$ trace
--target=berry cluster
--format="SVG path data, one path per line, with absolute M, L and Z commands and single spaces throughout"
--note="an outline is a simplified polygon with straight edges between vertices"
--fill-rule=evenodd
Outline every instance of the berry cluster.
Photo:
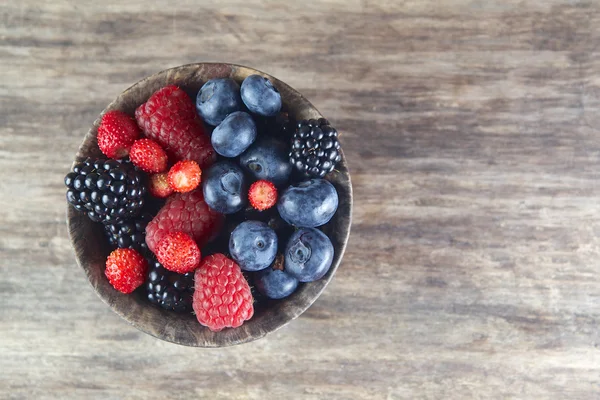
M 145 235 L 146 227 L 152 218 L 152 214 L 145 213 L 140 216 L 124 222 L 107 224 L 104 226 L 107 237 L 111 246 L 121 248 L 132 248 L 143 254 L 147 254 L 147 247 Z
M 337 132 L 326 119 L 297 121 L 282 110 L 282 97 L 271 81 L 259 75 L 250 75 L 240 85 L 232 79 L 214 79 L 205 83 L 197 94 L 195 106 L 185 91 L 176 86 L 167 86 L 157 91 L 135 111 L 135 118 L 117 110 L 105 113 L 98 129 L 98 146 L 107 159 L 87 159 L 77 164 L 65 178 L 68 202 L 95 222 L 102 222 L 109 242 L 114 249 L 107 258 L 105 276 L 117 291 L 130 293 L 143 286 L 148 301 L 166 310 L 181 312 L 194 311 L 199 322 L 213 331 L 238 327 L 253 316 L 256 299 L 280 299 L 291 295 L 302 282 L 309 282 L 322 278 L 333 263 L 334 250 L 330 239 L 318 228 L 330 221 L 338 207 L 337 189 L 325 178 L 342 158 Z M 160 202 L 156 213 L 148 206 Z M 212 136 L 204 133 L 212 128 Z
M 313 119 L 309 120 L 304 120 L 298 123 L 298 130 L 294 134 L 292 140 L 292 148 L 289 154 L 291 163 L 300 171 L 312 177 L 323 177 L 334 169 L 335 165 L 341 160 L 340 148 L 340 144 L 337 139 L 338 135 L 337 131 L 332 127 L 326 119 L 322 118 L 317 121 Z
M 192 308 L 192 296 L 194 291 L 193 278 L 193 273 L 178 274 L 165 269 L 158 261 L 153 260 L 149 268 L 146 281 L 147 298 L 152 303 L 158 305 L 165 309 L 180 312 L 189 312 Z
M 116 160 L 92 159 L 88 158 L 75 164 L 72 171 L 66 175 L 64 181 L 67 188 L 67 200 L 77 211 L 85 211 L 90 219 L 95 222 L 101 222 L 107 224 L 118 223 L 136 216 L 144 205 L 144 196 L 146 192 L 146 188 L 143 182 L 143 176 L 129 163 L 122 163 Z

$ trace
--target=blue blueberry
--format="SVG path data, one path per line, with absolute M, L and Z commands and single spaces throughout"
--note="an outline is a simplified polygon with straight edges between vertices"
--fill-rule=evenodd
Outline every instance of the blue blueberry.
M 285 271 L 289 274 L 297 279 L 301 282 L 311 282 L 322 278 L 328 271 L 333 261 L 334 249 L 330 239 L 322 232 L 314 228 L 303 228 L 296 231 L 290 238 L 285 251 Z
M 247 170 L 257 179 L 263 179 L 268 180 L 277 186 L 283 185 L 288 182 L 293 166 L 289 163 L 287 146 L 282 142 L 273 138 L 268 137 L 264 137 L 259 139 L 246 150 L 240 157 L 240 164 Z
M 253 113 L 265 116 L 274 116 L 280 111 L 282 104 L 281 96 L 279 92 L 268 79 L 258 75 L 249 75 L 243 82 L 241 86 L 241 96 L 242 100 L 248 109 Z
M 225 157 L 236 157 L 246 150 L 256 139 L 257 131 L 256 126 L 251 116 L 247 113 L 241 111 L 237 111 L 228 115 L 214 130 L 211 137 L 211 141 L 214 148 L 217 153 Z
M 274 260 L 277 253 L 278 242 L 276 233 L 264 222 L 256 221 L 246 221 L 239 224 L 231 234 L 229 242 L 229 250 L 232 257 L 239 265 L 242 270 L 249 271 L 257 271 L 268 267 Z
M 330 221 L 337 209 L 338 205 L 338 195 L 334 186 L 328 181 L 324 179 L 311 179 L 289 187 L 282 193 L 277 204 L 277 208 L 280 215 L 287 223 L 299 227 L 309 227 L 311 228 L 323 225 Z
M 212 165 L 204 175 L 203 173 L 202 187 L 205 200 L 209 207 L 218 212 L 226 214 L 234 213 L 240 210 L 245 206 L 247 189 L 245 179 L 243 172 L 239 166 L 229 161 L 222 161 Z
M 281 299 L 287 297 L 295 291 L 298 285 L 298 280 L 284 271 L 277 269 L 267 268 L 258 272 L 255 277 L 255 285 L 260 292 L 271 299 Z
M 196 108 L 198 113 L 206 123 L 215 126 L 219 124 L 225 119 L 228 114 L 242 109 L 242 103 L 240 93 L 240 88 L 237 82 L 229 78 L 222 78 L 220 79 L 214 79 L 210 80 L 204 84 L 198 93 L 196 99 Z

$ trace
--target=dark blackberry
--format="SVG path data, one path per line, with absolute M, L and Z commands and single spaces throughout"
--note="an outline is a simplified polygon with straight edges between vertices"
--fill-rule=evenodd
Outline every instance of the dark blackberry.
M 317 121 L 316 119 L 304 120 L 298 123 L 296 131 L 291 140 L 290 163 L 294 165 L 297 170 L 311 177 L 317 177 L 321 178 L 334 169 L 336 164 L 341 161 L 340 144 L 338 140 L 338 133 L 329 123 L 326 119 L 322 118 Z
M 86 212 L 91 221 L 107 224 L 118 223 L 136 217 L 144 205 L 144 197 L 146 193 L 146 187 L 144 183 L 144 175 L 128 161 L 120 162 L 115 160 L 95 159 L 88 158 L 83 161 L 77 163 L 73 166 L 73 171 L 67 174 L 64 181 L 68 189 L 66 194 L 67 200 L 78 211 Z
M 178 274 L 165 269 L 158 261 L 153 259 L 149 261 L 149 269 L 145 285 L 147 292 L 147 297 L 150 302 L 159 306 L 167 310 L 179 312 L 189 312 L 192 310 L 193 280 L 194 273 Z
M 113 247 L 124 248 L 132 248 L 143 254 L 147 254 L 148 250 L 145 239 L 145 233 L 146 225 L 152 220 L 152 215 L 148 213 L 143 213 L 142 215 L 133 219 L 104 225 L 105 231 L 110 243 Z

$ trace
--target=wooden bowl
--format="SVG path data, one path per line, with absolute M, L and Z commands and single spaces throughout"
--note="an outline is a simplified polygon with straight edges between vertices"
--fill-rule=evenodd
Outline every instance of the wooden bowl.
M 124 319 L 140 330 L 158 338 L 182 345 L 204 347 L 223 347 L 253 341 L 283 326 L 300 315 L 316 300 L 332 278 L 339 266 L 347 244 L 351 224 L 352 188 L 346 161 L 342 154 L 342 160 L 335 171 L 326 176 L 337 188 L 339 199 L 339 207 L 333 219 L 321 229 L 331 238 L 335 251 L 333 265 L 323 279 L 318 281 L 300 285 L 294 294 L 283 300 L 271 301 L 265 306 L 256 309 L 253 318 L 238 328 L 213 332 L 199 324 L 193 314 L 180 314 L 163 310 L 146 301 L 143 286 L 128 296 L 117 291 L 109 284 L 104 274 L 105 261 L 110 250 L 101 225 L 90 221 L 86 216 L 69 206 L 67 220 L 71 241 L 75 250 L 77 261 L 86 274 L 99 297 Z M 289 86 L 273 77 L 253 69 L 231 64 L 202 63 L 181 66 L 163 71 L 142 80 L 132 86 L 106 107 L 102 114 L 115 109 L 121 110 L 130 115 L 157 90 L 167 85 L 178 85 L 194 97 L 204 82 L 214 78 L 230 77 L 240 83 L 249 75 L 259 74 L 269 78 L 281 93 L 285 110 L 297 119 L 321 118 L 319 111 L 299 93 Z M 78 151 L 75 162 L 88 157 L 101 157 L 96 138 L 97 130 L 101 117 L 99 117 L 86 135 Z

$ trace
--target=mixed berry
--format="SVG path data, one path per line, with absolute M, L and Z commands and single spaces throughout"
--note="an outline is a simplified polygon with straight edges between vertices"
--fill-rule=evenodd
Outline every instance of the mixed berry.
M 291 296 L 303 283 L 321 279 L 331 267 L 335 255 L 331 239 L 318 228 L 328 223 L 336 212 L 339 200 L 336 189 L 326 178 L 341 159 L 338 133 L 326 119 L 297 121 L 282 110 L 281 95 L 271 81 L 259 75 L 250 75 L 240 85 L 232 79 L 213 79 L 204 84 L 197 95 L 195 104 L 185 91 L 176 86 L 168 86 L 158 90 L 130 116 L 118 110 L 108 111 L 101 120 L 97 137 L 99 147 L 106 158 L 86 159 L 77 163 L 65 178 L 68 202 L 95 222 L 103 224 L 108 243 L 113 249 L 106 261 L 105 275 L 112 286 L 123 294 L 143 290 L 148 301 L 166 310 L 178 312 L 194 312 L 199 323 L 214 331 L 238 327 L 254 315 L 255 306 Z

